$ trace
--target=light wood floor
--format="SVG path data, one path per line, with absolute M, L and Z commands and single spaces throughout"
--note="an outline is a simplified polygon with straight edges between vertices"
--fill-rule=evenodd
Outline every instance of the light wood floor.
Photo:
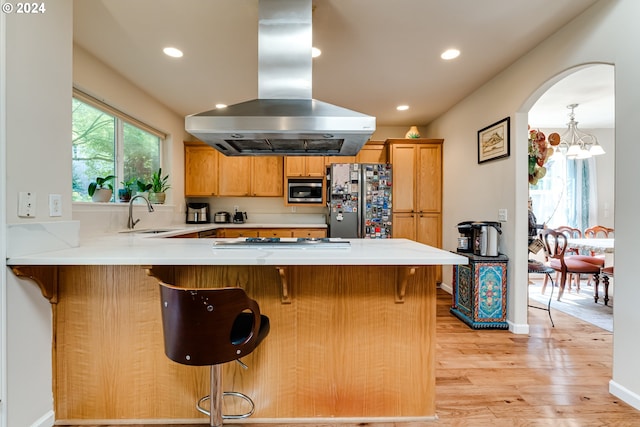
M 512 334 L 503 330 L 472 330 L 448 312 L 451 298 L 446 292 L 438 290 L 437 343 L 437 412 L 439 420 L 429 423 L 391 423 L 367 424 L 376 427 L 427 427 L 432 425 L 469 427 L 564 426 L 578 427 L 607 426 L 611 427 L 640 426 L 640 413 L 607 392 L 611 376 L 612 352 L 612 334 L 561 312 L 552 311 L 556 328 L 551 328 L 546 310 L 529 309 L 530 331 L 529 336 Z M 343 424 L 339 427 L 354 427 L 366 424 Z

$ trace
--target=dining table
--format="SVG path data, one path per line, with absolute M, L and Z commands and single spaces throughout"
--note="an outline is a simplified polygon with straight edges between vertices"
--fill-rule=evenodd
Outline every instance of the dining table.
M 567 245 L 569 248 L 573 248 L 581 250 L 592 251 L 598 254 L 613 254 L 614 250 L 614 238 L 567 238 Z

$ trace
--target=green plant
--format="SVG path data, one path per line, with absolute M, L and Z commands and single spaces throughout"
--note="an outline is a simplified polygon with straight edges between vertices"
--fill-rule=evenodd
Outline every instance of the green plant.
M 133 177 L 129 179 L 124 181 L 121 181 L 121 185 L 122 184 L 124 189 L 126 189 L 132 192 L 134 184 L 136 184 L 136 178 Z
M 113 175 L 109 175 L 105 177 L 97 177 L 96 180 L 90 183 L 88 189 L 88 194 L 92 197 L 97 189 L 103 189 L 107 188 L 113 190 L 113 186 L 110 182 L 116 177 Z
M 159 167 L 158 171 L 153 173 L 152 180 L 152 186 L 151 191 L 157 193 L 164 192 L 170 188 L 168 181 L 169 176 L 168 174 L 162 177 L 162 169 Z
M 150 183 L 145 183 L 145 181 L 140 179 L 137 179 L 136 184 L 138 193 L 139 192 L 147 192 L 152 188 L 152 184 Z

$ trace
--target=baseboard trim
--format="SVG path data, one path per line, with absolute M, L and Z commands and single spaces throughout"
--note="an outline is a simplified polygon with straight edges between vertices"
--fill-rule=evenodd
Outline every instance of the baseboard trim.
M 514 334 L 529 334 L 530 330 L 528 324 L 517 324 L 507 320 L 509 331 L 513 333 Z
M 609 380 L 609 392 L 622 400 L 626 403 L 638 410 L 640 410 L 640 395 L 635 393 L 623 386 L 613 380 Z
M 55 414 L 53 410 L 50 410 L 33 423 L 32 422 L 31 427 L 51 427 L 55 422 Z
M 269 424 L 273 425 L 284 424 L 340 425 L 345 424 L 397 423 L 416 423 L 433 422 L 438 420 L 437 414 L 433 416 L 389 417 L 320 417 L 290 418 L 250 418 L 242 419 L 241 424 Z M 121 425 L 130 425 L 143 424 L 147 425 L 164 424 L 196 424 L 201 425 L 209 419 L 199 418 L 191 418 L 189 419 L 123 419 L 113 420 L 109 419 L 77 420 L 73 419 L 65 420 L 57 420 L 56 425 L 86 425 L 90 426 L 103 425 L 108 425 L 112 426 Z

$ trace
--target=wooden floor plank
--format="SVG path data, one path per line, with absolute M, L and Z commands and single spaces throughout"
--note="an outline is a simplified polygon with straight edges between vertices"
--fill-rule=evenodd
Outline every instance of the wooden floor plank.
M 439 289 L 438 294 L 436 389 L 436 408 L 439 419 L 433 422 L 422 423 L 331 424 L 330 427 L 355 427 L 365 425 L 376 427 L 423 427 L 436 426 L 463 427 L 575 427 L 631 427 L 640 425 L 640 413 L 607 392 L 612 370 L 612 333 L 560 312 L 553 312 L 556 328 L 551 328 L 546 311 L 529 309 L 530 332 L 528 336 L 515 335 L 503 330 L 473 330 L 448 313 L 452 297 Z M 295 427 L 322 427 L 330 424 L 278 424 L 273 425 Z M 178 427 L 171 424 L 160 427 Z M 159 427 L 155 424 L 145 427 Z M 230 426 L 244 424 L 224 424 Z

